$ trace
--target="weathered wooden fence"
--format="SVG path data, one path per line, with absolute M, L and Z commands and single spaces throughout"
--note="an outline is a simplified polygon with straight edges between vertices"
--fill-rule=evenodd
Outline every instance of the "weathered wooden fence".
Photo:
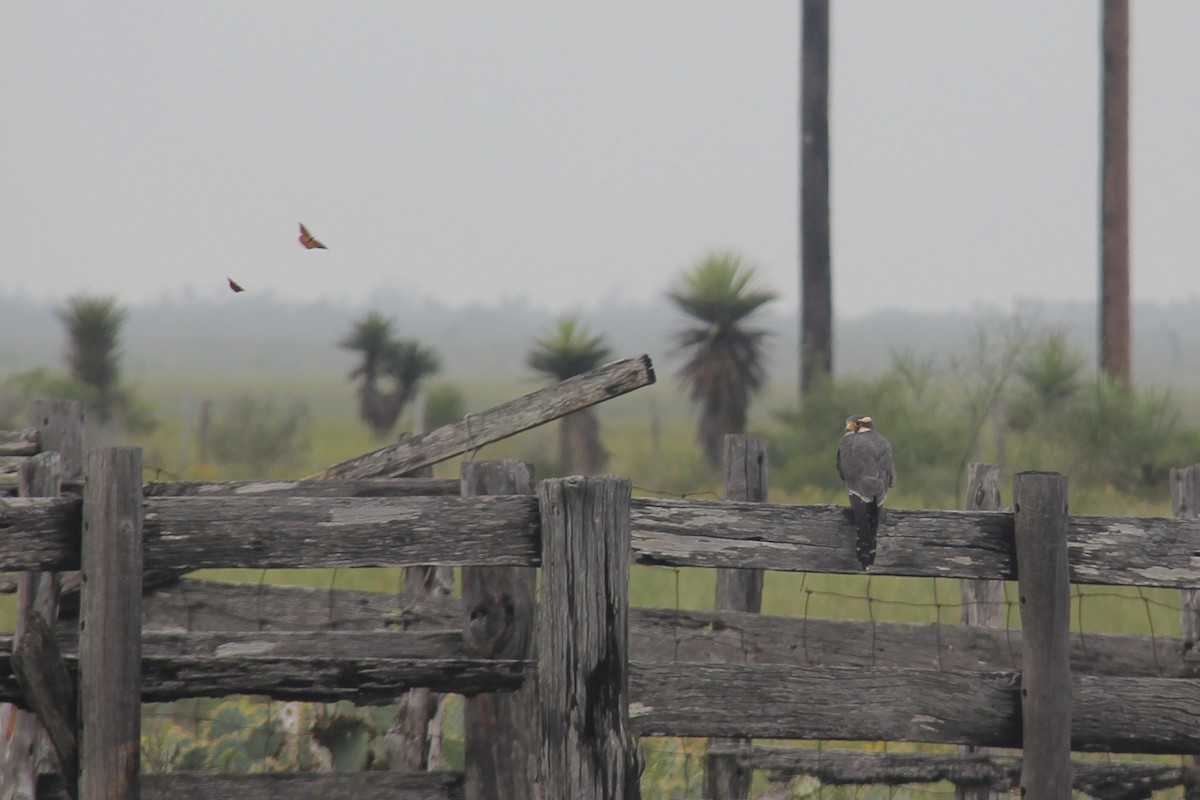
M 1200 663 L 1191 638 L 1070 634 L 1065 606 L 1070 582 L 1193 589 L 1200 584 L 1200 520 L 1068 516 L 1063 476 L 1029 473 L 1016 476 L 1014 512 L 890 510 L 882 527 L 875 574 L 1018 581 L 1023 630 L 773 617 L 757 614 L 759 569 L 859 574 L 850 519 L 843 507 L 768 505 L 763 444 L 732 441 L 725 501 L 631 499 L 629 482 L 613 477 L 555 479 L 534 488 L 526 468 L 511 464 L 469 466 L 458 493 L 444 481 L 364 480 L 344 466 L 341 481 L 140 486 L 136 450 L 91 452 L 83 497 L 14 498 L 0 505 L 0 569 L 58 574 L 83 567 L 80 637 L 26 634 L 11 657 L 0 657 L 0 700 L 23 704 L 52 722 L 68 701 L 19 672 L 26 641 L 43 644 L 32 659 L 48 675 L 47 664 L 80 688 L 81 776 L 41 782 L 39 797 L 79 788 L 80 797 L 262 797 L 518 797 L 573 798 L 636 798 L 639 736 L 711 736 L 709 796 L 738 797 L 755 768 L 780 776 L 812 774 L 829 783 L 953 781 L 963 787 L 1005 790 L 1019 785 L 1032 797 L 1063 797 L 1071 785 L 1100 797 L 1134 797 L 1160 786 L 1196 785 L 1195 773 L 1181 766 L 1071 763 L 1071 752 L 1200 753 Z M 137 776 L 138 702 L 252 693 L 282 699 L 384 703 L 416 685 L 468 695 L 467 775 L 373 775 Z M 394 604 L 354 593 L 268 587 L 217 589 L 202 582 L 177 582 L 142 599 L 137 575 L 212 567 L 354 567 L 426 565 L 464 566 L 464 599 L 428 597 L 403 610 L 404 630 L 365 630 L 396 621 Z M 627 608 L 630 563 L 740 570 L 720 573 L 716 611 Z M 933 755 L 819 751 L 754 745 L 752 738 L 911 741 L 1026 749 L 1024 762 L 985 753 Z M 280 609 L 279 629 L 337 618 L 339 631 L 236 630 L 249 618 L 272 619 Z M 164 633 L 140 625 L 181 613 L 220 630 Z M 1194 506 L 1195 468 L 1173 475 L 1181 515 Z M 72 724 L 49 726 L 58 753 L 70 752 L 65 733 Z M 390 475 L 386 455 L 366 461 L 373 475 Z M 532 602 L 532 568 L 541 568 L 540 603 Z M 38 440 L 22 432 L 0 442 Z

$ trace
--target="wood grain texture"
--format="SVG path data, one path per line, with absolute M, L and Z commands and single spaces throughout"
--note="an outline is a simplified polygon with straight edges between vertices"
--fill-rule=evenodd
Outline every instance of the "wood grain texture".
M 7 476 L 14 476 L 18 475 L 22 465 L 23 465 L 29 456 L 0 455 L 0 477 Z
M 155 498 L 145 500 L 146 568 L 271 567 L 351 567 L 425 565 L 536 565 L 539 555 L 537 501 L 524 497 L 491 497 L 323 498 L 269 497 Z
M 798 667 L 774 665 L 669 664 L 634 661 L 630 668 L 631 726 L 638 735 L 719 736 L 749 736 L 767 738 L 918 741 L 1002 747 L 1021 747 L 1019 674 L 900 669 L 880 667 Z M 1071 746 L 1075 751 L 1190 754 L 1200 743 L 1194 720 L 1200 715 L 1200 683 L 1194 680 L 1079 676 L 1073 678 Z
M 139 448 L 107 448 L 90 450 L 86 459 L 81 567 L 82 574 L 79 671 L 80 773 L 80 800 L 138 800 L 140 761 L 140 702 L 142 694 L 141 635 L 141 582 L 136 578 L 142 574 L 142 454 Z
M 470 414 L 463 420 L 330 467 L 315 477 L 324 478 L 365 478 L 395 476 L 475 450 L 483 446 L 656 382 L 650 356 L 643 355 L 613 362 L 477 414 Z
M 141 797 L 145 800 L 279 800 L 464 800 L 462 774 L 448 772 L 407 775 L 390 772 L 363 772 L 346 774 L 318 773 L 274 773 L 250 775 L 224 775 L 208 773 L 176 773 L 140 776 Z M 65 786 L 61 776 L 43 776 L 38 785 L 38 800 L 66 800 Z
M 630 666 L 631 726 L 641 735 L 738 736 L 769 738 L 895 740 L 1012 746 L 1020 741 L 1018 680 L 1016 673 L 965 673 L 887 668 L 808 667 L 634 662 Z
M 38 429 L 40 450 L 44 452 L 54 451 L 60 454 L 63 464 L 63 482 L 77 482 L 83 479 L 85 459 L 85 408 L 82 402 L 75 400 L 37 399 L 31 405 L 28 416 L 30 425 Z
M 772 616 L 746 613 L 634 608 L 630 610 L 630 648 L 635 661 L 692 661 L 706 663 L 784 664 L 798 666 L 870 666 L 959 671 L 1021 671 L 1024 646 L 1022 631 L 956 625 L 912 624 Z M 1178 638 L 1072 632 L 1069 644 L 1073 673 L 1141 677 L 1200 678 L 1200 655 Z
M 606 476 L 593 478 L 572 477 L 542 481 L 538 494 L 543 522 L 543 569 L 538 621 L 538 684 L 542 735 L 541 774 L 543 797 L 579 800 L 635 800 L 639 795 L 636 753 L 629 737 L 627 604 L 628 600 L 630 481 Z
M 11 657 L 12 669 L 26 701 L 47 733 L 56 753 L 59 767 L 64 775 L 71 777 L 70 793 L 74 796 L 77 790 L 79 745 L 76 709 L 77 694 L 74 678 L 70 673 L 48 624 L 41 614 L 30 609 L 20 638 Z
M 1192 465 L 1187 468 L 1170 469 L 1170 486 L 1174 516 L 1180 519 L 1195 519 L 1200 516 L 1200 465 Z M 1184 640 L 1193 643 L 1200 641 L 1200 578 L 1193 587 L 1181 589 L 1181 634 Z
M 960 585 L 960 595 L 962 602 L 961 621 L 964 626 L 981 626 L 989 628 L 1004 628 L 1004 613 L 1007 609 L 1004 582 L 995 580 L 961 580 Z M 972 463 L 968 465 L 966 504 L 968 510 L 1000 511 L 1002 507 L 1000 488 L 1000 468 L 996 465 Z M 966 788 L 959 785 L 956 789 L 957 800 L 999 800 L 1000 795 L 986 787 Z M 972 754 L 979 752 L 976 747 L 960 747 L 961 752 Z M 994 755 L 995 751 L 985 748 L 982 755 Z
M 144 624 L 147 629 L 172 629 L 182 631 L 371 631 L 393 626 L 411 630 L 455 630 L 461 638 L 462 600 L 453 597 L 402 598 L 394 594 L 248 583 L 233 583 L 185 579 L 149 592 L 143 598 Z
M 1067 551 L 1067 477 L 1057 473 L 1025 472 L 1014 475 L 1013 496 L 1018 567 L 1018 588 L 1025 647 L 1022 674 L 1022 721 L 1024 757 L 1021 778 L 1022 796 L 1069 800 L 1071 791 L 1070 778 L 1071 745 L 1070 598 Z
M 443 551 L 438 543 L 402 540 L 398 559 L 387 557 L 399 544 L 386 536 L 388 520 L 415 533 L 410 524 L 457 545 L 448 564 L 534 565 L 537 514 L 526 498 L 307 498 L 265 497 L 197 498 L 146 498 L 147 562 L 161 568 L 197 568 L 201 566 L 264 566 L 263 552 L 269 554 L 275 566 L 375 566 L 416 563 Z M 801 506 L 637 498 L 632 502 L 634 555 L 638 563 L 677 566 L 734 567 L 858 574 L 848 509 L 832 505 Z M 1200 519 L 1068 517 L 1068 548 L 1071 582 L 1188 588 L 1200 572 Z M 872 573 L 914 576 L 1014 580 L 1016 571 L 1011 513 L 891 509 L 879 534 L 897 539 L 881 549 Z M 77 570 L 78 499 L 0 499 L 0 570 Z M 477 532 L 496 524 L 524 533 L 448 533 L 447 513 Z M 336 530 L 332 545 L 306 529 Z M 160 543 L 166 527 L 180 540 Z M 217 533 L 206 533 L 208 514 Z
M 769 770 L 773 779 L 787 779 L 804 776 L 815 776 L 825 785 L 836 785 L 933 783 L 945 780 L 971 791 L 991 791 L 1006 796 L 1019 785 L 1022 759 L 992 754 L 959 754 L 876 752 L 835 748 L 812 749 L 781 746 L 727 747 L 725 752 L 748 769 Z M 1074 760 L 1072 764 L 1072 787 L 1094 798 L 1125 800 L 1150 797 L 1154 792 L 1182 785 L 1194 785 L 1200 777 L 1194 769 L 1153 762 Z
M 235 496 L 253 497 L 270 496 L 339 497 L 400 497 L 423 496 L 456 496 L 460 494 L 460 481 L 453 479 L 417 478 L 396 478 L 390 479 L 338 480 L 244 481 L 204 482 L 187 482 L 179 481 L 147 483 L 143 488 L 145 497 L 212 497 Z
M 466 792 L 468 800 L 530 800 L 538 796 L 537 776 L 541 742 L 536 680 L 528 680 L 515 692 L 500 694 L 480 694 L 464 702 Z M 474 657 L 511 658 L 535 658 L 536 569 L 527 567 L 464 567 L 462 571 L 463 618 L 462 647 Z M 525 461 L 508 460 L 463 463 L 460 488 L 463 496 L 534 494 L 534 469 Z
M 326 702 L 345 700 L 374 704 L 391 702 L 410 688 L 424 687 L 470 695 L 483 691 L 512 691 L 520 686 L 534 663 L 525 660 L 468 658 L 463 652 L 460 629 L 443 631 L 309 632 L 184 632 L 146 631 L 142 637 L 142 700 L 149 703 L 190 697 L 221 696 L 232 694 L 261 694 L 284 700 L 308 700 Z M 11 636 L 0 640 L 0 700 L 24 703 L 11 669 Z M 79 640 L 65 635 L 59 639 L 67 668 L 73 676 L 79 669 Z
M 79 569 L 80 540 L 82 504 L 78 498 L 19 498 L 0 499 L 0 571 L 58 571 Z
M 724 475 L 723 499 L 727 501 L 750 502 L 763 502 L 767 500 L 768 457 L 767 442 L 761 438 L 730 434 L 725 436 L 722 462 Z M 726 568 L 717 570 L 714 603 L 714 609 L 756 613 L 761 610 L 764 571 Z M 733 761 L 717 756 L 707 755 L 705 761 L 705 796 L 714 800 L 739 800 L 749 796 L 753 775 Z M 712 739 L 708 746 L 719 745 L 743 740 Z
M 0 456 L 30 456 L 38 453 L 40 449 L 37 428 L 27 428 L 15 430 L 0 430 Z

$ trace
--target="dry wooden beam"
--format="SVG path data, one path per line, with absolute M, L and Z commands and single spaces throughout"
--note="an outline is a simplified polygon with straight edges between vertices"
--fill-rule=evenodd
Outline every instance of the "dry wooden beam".
M 106 448 L 90 450 L 86 458 L 81 569 L 84 577 L 81 596 L 79 676 L 80 768 L 79 790 L 81 800 L 138 800 L 138 776 L 140 772 L 141 618 L 142 530 L 141 480 L 143 459 L 139 448 Z
M 632 662 L 630 669 L 631 727 L 641 735 L 704 736 L 738 736 L 768 738 L 895 740 L 1006 746 L 1020 746 L 1018 676 L 1014 673 L 965 673 L 887 668 L 851 668 Z
M 63 774 L 72 778 L 72 784 L 66 788 L 74 798 L 77 794 L 79 743 L 76 710 L 77 693 L 74 677 L 69 671 L 48 624 L 39 612 L 30 609 L 24 624 L 24 631 L 11 657 L 12 669 L 26 702 L 48 734 Z
M 544 797 L 578 800 L 633 800 L 639 796 L 637 758 L 629 734 L 627 605 L 629 565 L 629 503 L 631 487 L 627 479 L 606 476 L 593 478 L 572 477 L 542 481 L 538 494 L 544 523 L 543 568 L 537 632 L 539 664 L 537 676 L 542 736 L 540 775 Z
M 30 456 L 39 452 L 39 439 L 36 427 L 17 430 L 0 430 L 0 456 Z
M 882 666 L 960 671 L 1020 671 L 1024 639 L 1019 628 L 985 630 L 972 626 L 875 622 L 674 609 L 630 608 L 630 650 L 635 660 L 789 664 L 797 666 Z M 144 594 L 145 627 L 195 631 L 376 630 L 391 624 L 410 630 L 447 630 L 460 625 L 465 613 L 460 599 L 440 596 L 403 603 L 393 594 L 248 583 L 185 580 Z M 1073 673 L 1137 677 L 1200 678 L 1200 654 L 1176 637 L 1086 633 L 1079 631 L 1071 633 L 1071 660 Z
M 452 597 L 400 598 L 393 594 L 252 583 L 233 583 L 184 579 L 146 594 L 143 599 L 144 623 L 147 629 L 160 628 L 195 631 L 368 631 L 382 629 L 390 625 L 420 630 L 461 628 L 463 613 L 461 600 Z
M 330 467 L 315 477 L 326 479 L 366 478 L 402 475 L 415 469 L 440 462 L 632 391 L 655 382 L 655 374 L 648 355 L 616 361 L 480 413 L 469 415 L 463 420 Z
M 536 681 L 530 680 L 515 692 L 503 694 L 480 694 L 464 702 L 466 792 L 469 800 L 524 800 L 538 796 L 537 777 L 541 740 Z M 462 604 L 465 610 L 460 638 L 462 646 L 471 656 L 499 658 L 534 658 L 536 569 L 528 567 L 465 567 L 462 571 Z M 468 462 L 462 465 L 461 486 L 463 496 L 534 494 L 533 465 L 519 460 Z
M 450 632 L 302 633 L 179 633 L 147 632 L 141 666 L 141 699 L 145 702 L 169 701 L 189 697 L 214 697 L 235 694 L 261 694 L 277 699 L 328 702 L 347 700 L 367 704 L 389 703 L 413 686 L 469 695 L 494 691 L 511 691 L 521 686 L 532 661 L 463 657 L 460 631 Z M 26 699 L 14 678 L 10 656 L 0 653 L 0 700 L 25 705 Z M 66 667 L 73 676 L 78 670 L 78 650 L 70 639 L 63 640 Z
M 1065 800 L 1070 799 L 1071 725 L 1072 706 L 1070 662 L 1070 593 L 1067 552 L 1067 476 L 1043 472 L 1023 472 L 1015 475 L 1013 493 L 1021 617 L 1026 647 L 1022 673 L 1022 725 L 1024 756 L 1021 778 L 1021 796 Z
M 524 498 L 381 498 L 146 498 L 147 562 L 163 568 L 191 568 L 216 564 L 188 560 L 219 557 L 220 566 L 329 566 L 317 559 L 330 545 L 324 537 L 344 540 L 341 567 L 428 563 L 533 565 L 530 530 L 536 528 L 537 514 Z M 639 563 L 681 566 L 731 567 L 860 574 L 853 552 L 852 523 L 844 507 L 637 499 L 632 502 L 634 556 Z M 1011 513 L 893 509 L 881 528 L 880 554 L 872 573 L 977 579 L 1016 579 Z M 1069 517 L 1068 522 L 1069 567 L 1072 582 L 1191 588 L 1200 569 L 1200 519 Z M 78 499 L 0 499 L 0 570 L 66 570 L 78 568 Z M 457 551 L 451 561 L 440 561 L 437 543 L 404 543 L 405 553 L 394 561 L 387 554 L 397 544 L 369 521 L 412 519 L 439 536 L 448 526 L 439 521 L 444 513 L 454 513 L 479 530 L 488 524 L 481 504 L 493 501 L 499 524 L 520 526 L 525 533 L 518 537 L 500 536 L 507 544 L 448 533 L 452 541 L 468 540 L 482 560 Z M 167 523 L 182 540 L 161 542 Z M 205 532 L 211 515 L 214 531 Z M 401 533 L 409 524 L 397 521 Z
M 390 498 L 225 497 L 217 498 L 156 498 L 145 500 L 147 568 L 268 567 L 352 567 L 436 564 L 443 565 L 536 565 L 539 556 L 537 502 L 527 497 L 424 497 Z
M 447 772 L 410 774 L 382 771 L 356 773 L 274 773 L 243 775 L 227 775 L 211 773 L 193 773 L 143 774 L 140 778 L 141 800 L 243 800 L 248 797 L 257 800 L 465 800 L 462 774 Z M 64 782 L 60 775 L 46 775 L 39 780 L 37 797 L 41 800 L 67 800 Z
M 422 496 L 456 496 L 460 494 L 460 483 L 455 479 L 417 478 L 397 478 L 391 479 L 335 480 L 189 482 L 184 481 L 152 482 L 142 487 L 145 497 L 292 496 L 325 497 L 399 497 Z
M 1018 787 L 1021 764 L 1019 757 L 973 754 L 878 752 L 833 748 L 812 749 L 781 746 L 727 747 L 722 752 L 748 769 L 769 770 L 773 778 L 786 779 L 803 776 L 817 777 L 823 785 L 903 784 L 948 781 L 958 786 L 1007 793 Z M 1072 787 L 1098 800 L 1144 800 L 1155 792 L 1181 785 L 1195 786 L 1200 778 L 1195 768 L 1151 762 L 1072 760 Z
M 1021 747 L 1018 673 L 985 673 L 869 667 L 810 667 L 632 662 L 630 670 L 631 726 L 640 735 L 747 736 L 766 738 L 895 740 L 1005 747 Z M 1200 748 L 1200 733 L 1194 722 L 1200 715 L 1200 684 L 1195 680 L 1078 676 L 1073 679 L 1071 748 L 1076 751 L 1187 754 Z M 849 716 L 845 710 L 853 706 L 859 711 Z
M 959 625 L 894 623 L 776 616 L 731 612 L 633 608 L 630 612 L 630 642 L 633 659 L 644 661 L 691 661 L 715 663 L 786 664 L 797 666 L 870 666 L 959 671 L 1020 671 L 1025 643 L 1021 629 L 990 629 Z M 1200 678 L 1200 655 L 1180 638 L 1072 632 L 1070 642 L 1073 673 L 1135 677 Z
M 763 502 L 767 500 L 768 453 L 766 441 L 761 438 L 730 434 L 725 436 L 723 445 L 724 501 Z M 758 613 L 761 609 L 764 572 L 759 569 L 726 569 L 717 569 L 714 604 L 716 610 Z M 752 775 L 733 762 L 710 754 L 705 758 L 705 796 L 714 800 L 738 800 L 749 796 Z M 738 740 L 712 739 L 709 743 L 711 753 L 711 746 Z

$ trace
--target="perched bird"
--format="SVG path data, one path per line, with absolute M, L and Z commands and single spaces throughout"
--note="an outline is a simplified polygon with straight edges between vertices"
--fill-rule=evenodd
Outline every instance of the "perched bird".
M 300 232 L 299 241 L 306 249 L 327 249 L 325 245 L 313 237 L 303 223 L 299 223 L 299 228 Z
M 844 432 L 837 452 L 837 469 L 847 489 L 857 528 L 856 551 L 859 562 L 865 571 L 874 562 L 876 551 L 876 539 L 879 521 L 888 490 L 894 483 L 893 457 L 890 442 L 874 429 L 871 416 L 855 415 L 846 419 Z
M 243 292 L 244 288 L 230 277 L 227 278 L 230 289 L 234 292 L 237 293 Z

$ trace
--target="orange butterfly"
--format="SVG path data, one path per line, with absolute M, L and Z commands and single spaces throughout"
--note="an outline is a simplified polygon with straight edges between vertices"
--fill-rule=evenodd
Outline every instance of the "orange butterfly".
M 327 249 L 325 245 L 311 235 L 306 227 L 300 222 L 299 227 L 300 232 L 299 241 L 306 249 Z
M 231 278 L 227 278 L 230 289 L 236 293 L 244 292 L 244 288 L 236 282 Z

